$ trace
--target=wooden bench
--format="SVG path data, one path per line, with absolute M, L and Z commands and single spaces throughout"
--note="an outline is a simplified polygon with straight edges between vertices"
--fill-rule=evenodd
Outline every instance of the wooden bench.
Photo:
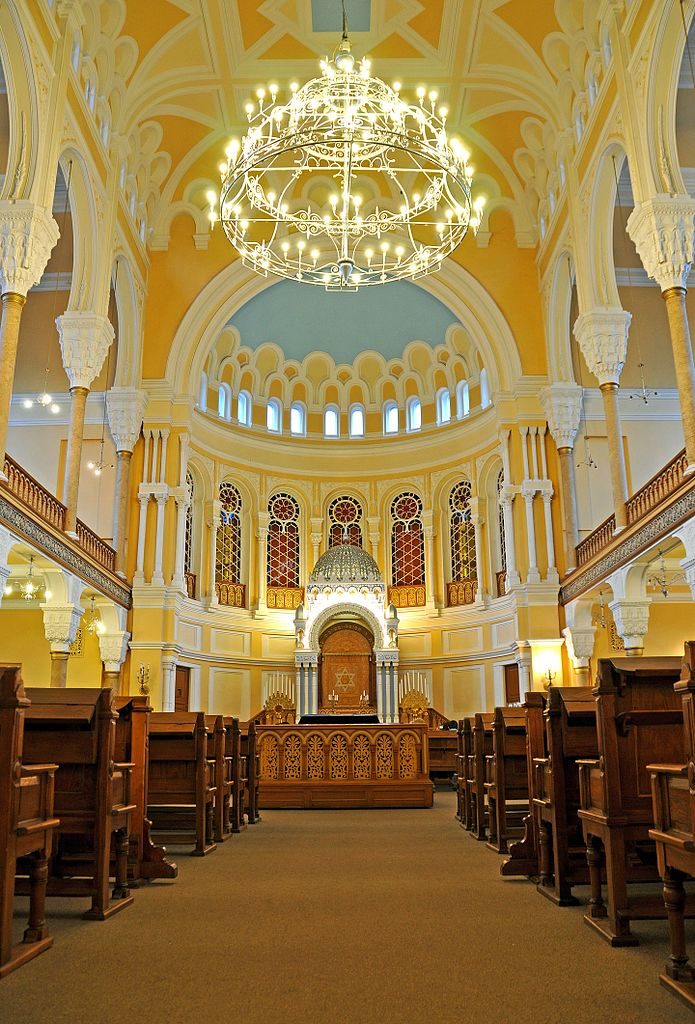
M 528 691 L 522 706 L 525 714 L 526 734 L 526 770 L 528 790 L 528 812 L 523 819 L 524 836 L 509 845 L 509 857 L 500 867 L 500 873 L 504 876 L 514 876 L 537 877 L 539 872 L 539 854 L 537 820 L 533 812 L 533 770 L 534 762 L 545 755 L 546 745 L 543 715 L 546 702 L 545 694 L 537 691 Z
M 161 878 L 172 879 L 177 877 L 178 871 L 176 864 L 166 859 L 166 849 L 153 843 L 150 835 L 151 823 L 147 816 L 147 804 L 149 761 L 149 722 L 152 709 L 146 696 L 115 696 L 114 707 L 117 715 L 116 726 L 115 755 L 117 761 L 132 763 L 131 782 L 131 799 L 135 807 L 130 824 L 130 845 L 128 861 L 128 879 L 134 882 Z
M 259 805 L 259 782 L 260 778 L 256 721 L 251 720 L 241 728 L 241 756 L 246 759 L 246 768 L 245 773 L 246 783 L 244 793 L 244 806 L 248 824 L 252 825 L 260 820 Z
M 227 763 L 230 783 L 230 797 L 227 812 L 227 830 L 232 833 L 238 833 L 246 826 L 244 800 L 247 787 L 247 777 L 246 758 L 241 756 L 241 734 L 239 718 L 229 716 L 224 718 L 225 730 Z
M 469 828 L 470 814 L 470 805 L 467 781 L 467 758 L 472 748 L 472 731 L 469 719 L 458 720 L 457 739 L 456 779 L 457 803 L 456 817 L 463 828 Z
M 429 760 L 430 768 L 430 778 L 434 781 L 438 779 L 445 779 L 449 781 L 455 777 L 457 768 L 458 739 L 456 731 L 443 728 L 435 731 L 430 731 L 428 735 Z
M 493 737 L 492 733 L 494 714 L 490 713 L 475 713 L 473 728 L 473 753 L 469 760 L 469 774 L 468 781 L 469 797 L 471 805 L 471 832 L 477 840 L 482 841 L 487 838 L 488 822 L 488 809 L 486 798 L 485 780 L 487 759 L 491 756 Z
M 653 805 L 654 827 L 648 832 L 656 845 L 659 872 L 663 881 L 663 896 L 670 927 L 670 956 L 660 977 L 661 983 L 685 1002 L 691 1009 L 695 1009 L 695 969 L 690 965 L 686 948 L 684 923 L 686 904 L 684 878 L 695 879 L 695 642 L 686 642 L 680 680 L 675 686 L 675 691 L 682 701 L 686 764 L 650 764 Z
M 25 691 L 31 702 L 25 713 L 24 756 L 28 762 L 57 762 L 54 809 L 60 823 L 56 830 L 47 888 L 48 896 L 91 898 L 91 907 L 83 915 L 85 919 L 104 920 L 133 903 L 128 886 L 128 861 L 130 820 L 136 809 L 131 798 L 131 762 L 117 762 L 115 749 L 116 717 L 111 689 L 73 688 L 61 689 L 31 688 Z M 115 877 L 113 892 L 109 897 L 109 882 L 112 863 Z M 20 878 L 16 891 L 26 893 L 29 885 Z
M 560 906 L 576 905 L 578 901 L 572 894 L 572 886 L 589 884 L 586 847 L 578 814 L 580 804 L 578 759 L 595 759 L 598 755 L 598 742 L 596 728 L 596 702 L 592 689 L 587 687 L 550 687 L 545 718 L 547 757 L 535 759 L 532 785 L 534 813 L 539 841 L 539 892 Z
M 213 817 L 215 796 L 214 769 L 208 757 L 209 730 L 203 712 L 156 712 L 151 715 L 149 746 L 148 816 L 152 822 L 152 830 L 162 842 L 187 845 L 194 843 L 193 856 L 203 856 L 215 850 Z
M 222 843 L 226 840 L 229 833 L 228 823 L 229 819 L 229 808 L 232 790 L 231 766 L 232 760 L 227 754 L 227 740 L 225 722 L 223 716 L 206 715 L 206 722 L 208 733 L 208 760 L 212 769 L 215 792 L 213 814 L 213 836 L 215 843 Z
M 526 720 L 524 708 L 518 707 L 497 707 L 494 712 L 493 727 L 493 752 L 487 757 L 485 787 L 489 810 L 488 823 L 488 846 L 499 853 L 507 853 L 510 839 L 523 833 L 523 819 L 528 812 L 528 782 L 526 756 Z
M 648 835 L 653 824 L 650 774 L 646 767 L 658 759 L 674 764 L 684 763 L 683 720 L 680 696 L 672 689 L 680 676 L 680 658 L 633 658 L 599 659 L 595 691 L 599 760 L 579 760 L 580 804 L 579 814 L 586 844 L 591 889 L 590 908 L 584 920 L 614 946 L 638 945 L 638 940 L 630 931 L 630 920 L 661 918 L 665 916 L 663 901 L 657 896 L 628 894 L 628 883 L 659 881 L 655 845 Z M 603 899 L 601 873 L 605 862 L 607 906 Z
M 0 979 L 26 963 L 51 946 L 53 941 L 44 920 L 46 888 L 53 833 L 59 823 L 53 812 L 56 764 L 30 765 L 22 763 L 25 709 L 30 705 L 24 691 L 20 666 L 0 666 Z M 28 924 L 22 942 L 13 946 L 13 911 L 16 865 L 19 858 L 26 858 L 30 865 L 30 903 Z

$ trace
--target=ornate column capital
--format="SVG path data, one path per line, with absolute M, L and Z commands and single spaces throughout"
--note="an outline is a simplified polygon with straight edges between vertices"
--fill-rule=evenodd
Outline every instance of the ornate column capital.
M 657 282 L 663 292 L 671 288 L 686 288 L 688 276 L 695 257 L 695 200 L 688 195 L 678 195 L 660 194 L 637 204 L 627 221 L 627 231 L 636 248 L 647 274 Z
M 540 395 L 549 429 L 558 450 L 564 448 L 573 448 L 576 436 L 580 425 L 583 396 L 583 389 L 576 383 L 553 383 L 543 390 Z
M 51 651 L 67 653 L 70 647 L 75 640 L 80 622 L 84 612 L 82 606 L 70 604 L 43 604 L 41 607 L 43 614 L 45 636 L 50 645 Z
M 188 486 L 175 488 L 170 491 L 171 495 L 174 499 L 178 507 L 186 510 L 190 507 L 191 501 L 190 492 Z
M 574 333 L 588 367 L 597 379 L 600 385 L 617 384 L 627 355 L 627 344 L 629 329 L 632 317 L 630 313 L 614 306 L 595 309 L 582 314 L 577 319 L 574 326 Z
M 131 634 L 126 631 L 118 631 L 113 633 L 104 633 L 99 635 L 99 645 L 101 658 L 106 672 L 119 672 L 125 659 Z
M 56 319 L 64 367 L 69 379 L 71 388 L 79 387 L 88 389 L 102 368 L 107 351 L 114 339 L 114 329 L 107 317 L 88 311 L 69 311 Z
M 575 668 L 586 666 L 593 655 L 595 640 L 596 627 L 590 626 L 585 628 L 567 627 L 562 631 L 570 657 Z
M 140 434 L 145 410 L 148 398 L 147 392 L 141 389 L 126 387 L 113 387 L 107 392 L 106 401 L 109 427 L 117 451 L 125 451 L 132 452 Z
M 25 200 L 0 202 L 0 294 L 11 292 L 26 297 L 28 291 L 41 279 L 53 249 L 59 237 L 59 228 L 50 211 Z
M 617 599 L 609 603 L 618 633 L 624 641 L 626 651 L 642 650 L 644 645 L 644 638 L 648 631 L 650 599 L 634 600 Z
M 206 517 L 208 526 L 217 529 L 220 525 L 220 520 L 222 508 L 222 503 L 217 499 L 213 499 L 206 504 Z

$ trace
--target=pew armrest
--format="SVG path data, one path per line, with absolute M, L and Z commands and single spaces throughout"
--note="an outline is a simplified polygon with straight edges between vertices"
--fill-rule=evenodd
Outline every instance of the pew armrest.
M 23 764 L 21 767 L 21 777 L 26 778 L 39 775 L 46 775 L 54 773 L 57 771 L 59 766 L 56 764 Z
M 665 775 L 666 776 L 687 778 L 688 772 L 688 765 L 664 764 L 648 764 L 646 770 L 653 774 Z
M 60 818 L 51 818 L 49 819 L 39 819 L 29 822 L 23 822 L 16 830 L 16 836 L 25 836 L 30 835 L 47 830 L 51 830 L 57 828 L 60 824 Z

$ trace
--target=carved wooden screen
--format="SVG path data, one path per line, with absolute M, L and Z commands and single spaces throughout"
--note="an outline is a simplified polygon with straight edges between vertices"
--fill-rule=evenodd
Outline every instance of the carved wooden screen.
M 184 572 L 188 573 L 193 572 L 193 509 L 195 497 L 193 475 L 188 471 L 186 477 L 186 481 L 189 497 L 189 503 L 186 513 L 184 540 Z
M 392 530 L 392 585 L 397 586 L 423 585 L 425 581 L 424 537 L 421 517 L 422 511 L 422 500 L 412 492 L 403 492 L 391 504 Z
M 298 503 L 290 494 L 278 493 L 271 498 L 268 505 L 268 511 L 270 515 L 267 551 L 267 583 L 269 587 L 297 588 L 300 584 L 300 544 L 299 523 L 300 511 Z
M 217 583 L 241 584 L 241 523 L 242 501 L 239 491 L 230 482 L 223 482 L 219 489 L 219 499 L 221 507 L 220 518 L 220 525 L 217 532 L 215 579 Z
M 342 544 L 350 544 L 363 547 L 362 526 L 363 511 L 359 502 L 351 496 L 341 496 L 334 499 L 330 504 L 328 510 L 329 540 L 328 546 L 332 547 Z
M 449 499 L 450 517 L 451 573 L 452 582 L 460 582 L 477 578 L 476 550 L 475 545 L 475 529 L 472 521 L 471 500 L 471 484 L 467 481 L 462 481 L 452 488 Z

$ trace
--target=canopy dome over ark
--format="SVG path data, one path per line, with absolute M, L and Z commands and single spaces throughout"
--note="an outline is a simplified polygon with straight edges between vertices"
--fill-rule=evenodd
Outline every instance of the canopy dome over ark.
M 309 579 L 309 587 L 364 586 L 372 586 L 383 582 L 382 574 L 375 560 L 361 547 L 350 544 L 343 544 L 332 547 L 320 557 Z

